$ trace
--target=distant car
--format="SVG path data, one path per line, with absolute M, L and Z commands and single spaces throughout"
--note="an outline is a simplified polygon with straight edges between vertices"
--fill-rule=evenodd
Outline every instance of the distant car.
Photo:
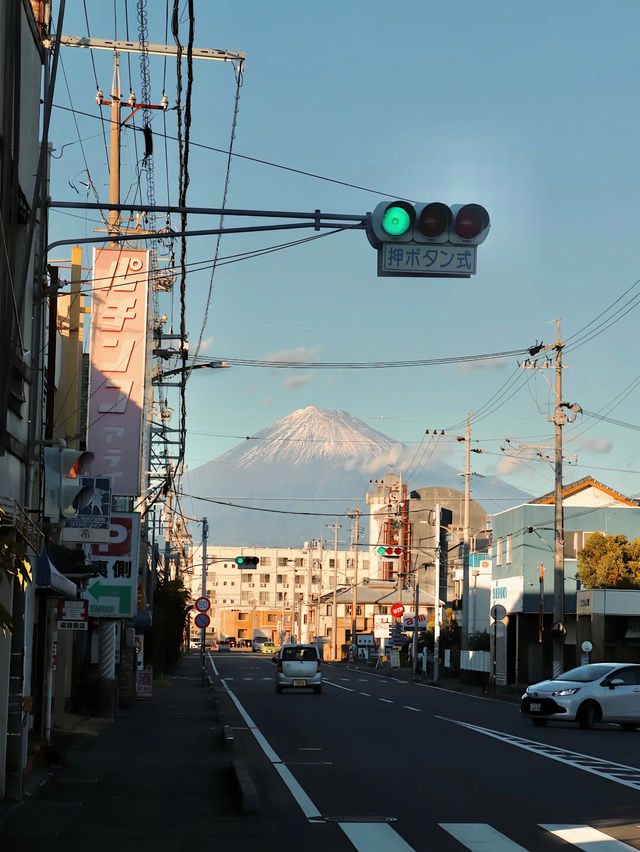
M 618 663 L 612 662 L 587 664 L 570 670 L 551 680 L 547 680 L 528 686 L 521 699 L 521 714 L 530 718 L 535 726 L 544 726 L 549 720 L 576 721 L 582 729 L 591 729 L 596 722 L 612 722 L 618 724 L 625 731 L 635 731 L 640 725 L 640 664 Z
M 275 691 L 280 694 L 284 688 L 301 688 L 310 687 L 318 695 L 322 690 L 322 677 L 321 658 L 317 647 L 312 644 L 286 644 L 279 651 L 277 657 L 277 664 L 275 680 Z
M 252 641 L 252 647 L 254 652 L 257 652 L 261 650 L 263 644 L 267 641 L 267 637 L 261 636 L 256 636 Z
M 267 641 L 262 645 L 261 649 L 261 653 L 275 655 L 278 651 L 280 647 L 271 641 Z
M 226 640 L 220 640 L 219 644 L 218 645 L 218 653 L 223 652 L 230 652 L 230 646 L 228 641 Z

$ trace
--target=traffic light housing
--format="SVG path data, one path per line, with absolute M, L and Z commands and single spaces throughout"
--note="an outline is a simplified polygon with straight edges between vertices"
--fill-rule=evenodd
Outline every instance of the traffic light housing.
M 377 548 L 377 554 L 381 557 L 386 559 L 390 559 L 399 558 L 403 553 L 403 548 L 400 546 L 388 545 L 382 545 Z
M 239 556 L 235 558 L 235 562 L 237 566 L 245 568 L 255 568 L 259 563 L 259 557 L 253 556 Z
M 490 217 L 485 208 L 477 204 L 469 204 L 449 206 L 440 202 L 412 204 L 403 200 L 381 202 L 367 218 L 366 231 L 370 243 L 378 252 L 378 276 L 469 277 L 476 272 L 476 247 L 486 239 L 490 229 Z
M 87 451 L 81 451 L 65 448 L 44 447 L 44 515 L 56 524 L 62 518 L 71 518 L 77 516 L 79 510 L 90 504 L 94 492 L 93 487 L 82 484 L 81 477 L 86 474 L 94 458 L 94 453 Z

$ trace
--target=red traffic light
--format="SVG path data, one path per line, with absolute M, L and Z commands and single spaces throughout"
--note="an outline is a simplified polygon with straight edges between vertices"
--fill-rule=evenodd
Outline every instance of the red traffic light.
M 489 215 L 483 206 L 476 204 L 467 204 L 462 206 L 456 211 L 454 225 L 454 231 L 456 236 L 463 240 L 475 240 L 483 231 L 489 227 Z
M 381 556 L 387 558 L 396 558 L 402 555 L 403 551 L 403 548 L 399 546 L 381 546 L 377 548 L 377 553 Z

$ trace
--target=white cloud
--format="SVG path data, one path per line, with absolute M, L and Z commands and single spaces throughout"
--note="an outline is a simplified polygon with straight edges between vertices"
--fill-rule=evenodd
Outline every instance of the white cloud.
M 570 444 L 582 451 L 597 454 L 607 454 L 611 452 L 613 446 L 612 442 L 604 439 L 598 439 L 581 436 L 577 436 L 570 441 Z
M 209 337 L 209 338 L 202 340 L 199 347 L 200 353 L 209 351 L 213 343 L 213 337 Z
M 285 379 L 282 384 L 283 388 L 290 390 L 296 390 L 312 381 L 315 377 L 315 373 L 305 373 L 307 374 L 291 376 Z
M 298 362 L 313 362 L 320 350 L 320 347 L 297 347 L 299 348 L 281 350 L 267 355 L 264 360 L 271 361 Z

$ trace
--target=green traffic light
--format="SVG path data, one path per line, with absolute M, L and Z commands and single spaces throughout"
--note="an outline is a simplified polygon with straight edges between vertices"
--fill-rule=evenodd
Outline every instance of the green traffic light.
M 236 564 L 243 564 L 244 560 L 244 557 L 240 557 L 242 556 L 236 558 Z
M 405 233 L 411 226 L 411 218 L 408 212 L 403 207 L 397 206 L 390 206 L 385 212 L 382 221 L 382 227 L 387 234 L 394 236 L 399 236 Z
M 379 548 L 378 546 L 377 553 L 380 555 L 385 555 L 386 551 L 386 547 L 382 546 L 380 546 Z

